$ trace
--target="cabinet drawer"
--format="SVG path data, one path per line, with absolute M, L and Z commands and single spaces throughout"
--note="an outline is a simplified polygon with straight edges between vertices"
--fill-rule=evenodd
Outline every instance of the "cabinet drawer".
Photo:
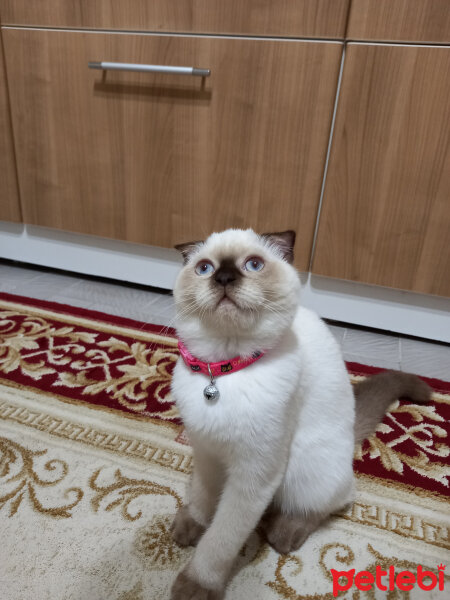
M 421 42 L 440 43 L 450 43 L 450 0 L 352 0 L 347 36 L 350 40 L 364 40 Z
M 15 75 L 11 80 L 12 111 L 25 222 L 162 246 L 202 238 L 212 231 L 232 226 L 269 230 L 298 228 L 298 266 L 306 270 L 309 260 L 342 47 L 340 43 L 227 39 L 202 37 L 63 32 L 7 29 L 4 33 L 8 69 Z M 102 72 L 88 69 L 89 60 L 193 66 L 212 69 L 210 78 L 117 71 Z
M 313 266 L 313 271 L 318 274 L 426 293 L 450 296 L 450 103 L 450 48 L 349 44 L 346 57 Z
M 232 0 L 115 0 L 0 0 L 0 12 L 3 24 L 61 27 L 150 31 L 210 33 L 298 37 L 344 38 L 349 0 Z
M 6 77 L 4 66 L 4 61 L 2 43 L 0 37 L 0 220 L 14 221 L 17 222 L 21 221 L 21 215 L 17 185 L 17 181 L 14 157 L 14 152 L 7 92 Z

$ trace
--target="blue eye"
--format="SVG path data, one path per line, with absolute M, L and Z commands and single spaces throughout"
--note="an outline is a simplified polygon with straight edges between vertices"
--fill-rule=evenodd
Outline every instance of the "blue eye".
M 196 274 L 199 275 L 208 275 L 214 272 L 215 270 L 214 266 L 208 261 L 204 260 L 206 261 L 201 261 L 196 265 L 195 270 Z
M 257 257 L 252 257 L 246 261 L 244 268 L 248 271 L 257 272 L 262 270 L 264 266 L 264 262 L 261 258 Z

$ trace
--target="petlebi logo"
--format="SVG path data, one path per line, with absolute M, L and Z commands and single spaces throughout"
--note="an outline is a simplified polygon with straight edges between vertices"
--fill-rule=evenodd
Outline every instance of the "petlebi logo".
M 445 565 L 441 564 L 437 566 L 438 576 L 433 571 L 425 570 L 419 564 L 416 572 L 405 570 L 396 572 L 394 566 L 389 566 L 387 571 L 376 565 L 375 575 L 368 571 L 361 571 L 356 573 L 354 568 L 348 571 L 338 571 L 334 569 L 330 570 L 333 580 L 333 596 L 337 597 L 339 592 L 349 590 L 354 586 L 361 591 L 369 591 L 375 588 L 384 591 L 393 591 L 397 589 L 401 591 L 411 591 L 415 586 L 425 591 L 430 591 L 436 589 L 440 591 L 444 591 L 444 577 Z

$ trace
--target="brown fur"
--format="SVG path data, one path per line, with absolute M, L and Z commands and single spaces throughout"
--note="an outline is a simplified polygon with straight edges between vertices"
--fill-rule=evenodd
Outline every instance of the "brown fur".
M 182 255 L 184 264 L 188 264 L 187 263 L 191 254 L 199 248 L 204 242 L 200 241 L 192 241 L 194 242 L 189 242 L 175 245 L 174 248 L 178 250 Z
M 218 591 L 207 589 L 197 582 L 192 579 L 183 571 L 177 577 L 171 591 L 171 600 L 223 600 L 225 592 L 223 591 Z
M 259 528 L 268 542 L 275 550 L 281 554 L 287 554 L 299 549 L 313 531 L 325 520 L 328 515 L 325 516 L 314 513 L 309 513 L 308 516 L 290 515 L 284 514 L 275 508 L 271 506 L 260 521 Z
M 187 507 L 182 507 L 177 513 L 171 528 L 173 540 L 182 547 L 191 546 L 195 546 L 206 529 L 192 518 L 189 513 Z
M 292 230 L 287 231 L 274 233 L 266 233 L 261 235 L 261 237 L 272 243 L 276 244 L 278 248 L 282 253 L 285 260 L 291 264 L 292 264 L 294 259 L 294 255 L 293 251 L 295 243 L 296 236 L 296 232 Z
M 213 279 L 217 284 L 225 286 L 231 283 L 238 282 L 242 277 L 242 273 L 240 269 L 236 266 L 234 258 L 230 257 L 223 259 L 220 263 L 219 267 L 214 274 Z
M 355 443 L 360 443 L 375 431 L 376 427 L 382 420 L 390 405 L 397 399 L 401 397 L 408 398 L 416 402 L 426 402 L 430 400 L 431 390 L 427 384 L 416 375 L 390 370 L 375 375 L 357 383 L 354 387 L 356 403 L 355 436 Z

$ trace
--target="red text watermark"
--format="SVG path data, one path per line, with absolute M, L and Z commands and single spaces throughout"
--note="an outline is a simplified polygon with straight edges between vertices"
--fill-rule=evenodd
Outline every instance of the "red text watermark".
M 331 568 L 331 573 L 333 580 L 333 596 L 337 596 L 339 592 L 348 590 L 354 585 L 358 590 L 365 591 L 370 591 L 375 585 L 379 590 L 386 591 L 392 591 L 396 589 L 403 591 L 407 591 L 412 590 L 415 585 L 423 590 L 429 591 L 435 589 L 444 590 L 444 575 L 445 565 L 437 565 L 438 575 L 431 571 L 425 570 L 419 564 L 416 573 L 407 570 L 396 572 L 394 566 L 389 566 L 387 571 L 377 565 L 375 575 L 368 571 L 361 571 L 355 574 L 355 568 L 348 571 L 338 571 Z

